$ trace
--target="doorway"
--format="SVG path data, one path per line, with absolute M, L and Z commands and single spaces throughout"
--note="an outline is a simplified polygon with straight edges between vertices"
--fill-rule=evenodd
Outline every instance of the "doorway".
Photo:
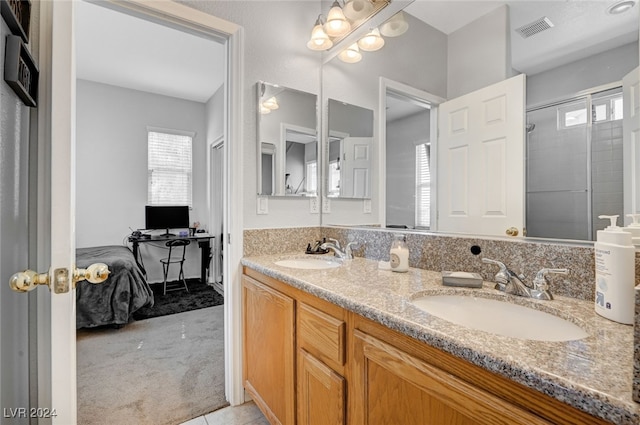
M 77 247 L 125 244 L 131 230 L 145 229 L 143 213 L 152 172 L 147 161 L 148 130 L 161 128 L 164 133 L 189 132 L 192 136 L 190 223 L 200 222 L 199 228 L 222 235 L 222 218 L 219 214 L 214 224 L 208 189 L 209 164 L 206 153 L 212 133 L 225 133 L 215 124 L 224 122 L 226 41 L 212 34 L 197 34 L 178 25 L 156 22 L 121 9 L 88 2 L 78 2 L 76 9 L 77 75 L 77 199 L 82 200 L 98 189 L 109 201 L 103 209 L 88 208 L 83 202 L 77 202 Z M 184 313 L 127 324 L 123 328 L 86 336 L 84 332 L 78 332 L 78 415 L 80 422 L 89 423 L 87 419 L 99 415 L 108 420 L 110 408 L 101 415 L 94 408 L 103 397 L 91 397 L 92 381 L 100 381 L 101 386 L 122 384 L 121 392 L 109 391 L 110 402 L 122 397 L 124 403 L 113 405 L 113 409 L 132 418 L 154 422 L 155 415 L 176 420 L 184 420 L 203 414 L 221 405 L 213 401 L 214 394 L 224 402 L 224 351 L 210 346 L 208 351 L 215 354 L 219 368 L 216 379 L 202 375 L 211 372 L 204 363 L 204 352 L 197 355 L 195 347 L 205 352 L 210 333 L 215 333 L 217 344 L 222 345 L 224 330 L 222 322 L 223 309 L 220 305 L 213 320 L 212 314 Z M 98 379 L 87 373 L 111 363 L 87 364 L 86 353 L 99 343 L 114 349 L 131 338 L 138 340 L 139 344 L 131 350 L 121 349 L 112 357 L 131 360 L 113 368 L 126 374 L 121 376 L 108 371 Z M 140 250 L 149 284 L 160 282 L 159 260 L 165 253 L 162 244 Z M 193 245 L 185 269 L 186 278 L 198 276 L 200 251 Z M 178 345 L 186 346 L 193 337 L 201 342 L 184 352 L 177 349 Z M 177 337 L 176 344 L 165 344 L 161 335 L 154 337 L 154 332 L 163 332 L 166 340 Z M 171 376 L 167 371 L 179 369 L 183 365 L 181 375 Z M 157 376 L 162 376 L 163 386 L 154 382 Z M 162 320 L 162 330 L 151 325 Z M 210 267 L 210 278 L 216 271 L 215 267 Z M 218 324 L 216 330 L 210 327 L 212 321 Z M 225 209 L 221 196 L 219 210 Z M 196 394 L 203 394 L 199 405 Z M 222 242 L 216 237 L 213 247 Z M 82 377 L 83 371 L 93 379 Z M 87 161 L 98 156 L 100 161 Z M 193 335 L 204 331 L 208 335 Z M 208 382 L 204 387 L 194 385 Z M 118 32 L 104 30 L 117 28 Z M 161 350 L 165 355 L 155 356 Z
M 435 214 L 436 190 L 435 181 L 436 171 L 437 107 L 445 99 L 392 80 L 380 78 L 380 126 L 379 131 L 381 142 L 381 174 L 384 190 L 381 199 L 382 225 L 388 228 L 397 228 L 431 230 L 436 230 Z

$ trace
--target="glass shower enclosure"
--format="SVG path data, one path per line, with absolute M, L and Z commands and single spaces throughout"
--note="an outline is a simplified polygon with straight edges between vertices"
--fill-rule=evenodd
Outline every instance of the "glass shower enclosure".
M 614 88 L 529 109 L 527 113 L 526 162 L 526 236 L 575 240 L 594 240 L 597 231 L 605 227 L 607 222 L 597 219 L 598 215 L 623 215 L 622 88 Z

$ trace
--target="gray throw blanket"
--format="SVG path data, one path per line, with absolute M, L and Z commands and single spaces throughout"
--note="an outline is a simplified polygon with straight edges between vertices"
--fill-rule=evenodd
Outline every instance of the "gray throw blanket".
M 115 324 L 122 325 L 127 324 L 132 313 L 144 306 L 153 306 L 154 302 L 153 293 L 144 276 L 140 270 L 130 249 L 124 246 L 100 246 L 102 247 L 81 248 L 76 250 L 76 263 L 78 268 L 85 268 L 94 263 L 99 262 L 107 264 L 111 273 L 107 280 L 99 285 L 84 281 L 79 282 L 76 291 L 76 328 Z

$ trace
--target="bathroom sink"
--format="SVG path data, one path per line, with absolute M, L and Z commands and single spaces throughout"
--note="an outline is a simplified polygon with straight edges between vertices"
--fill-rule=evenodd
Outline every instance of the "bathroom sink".
M 548 313 L 512 303 L 491 299 L 460 295 L 426 295 L 410 301 L 418 308 L 447 321 L 473 329 L 504 336 L 528 340 L 545 341 L 568 341 L 582 339 L 589 335 L 578 326 L 569 321 Z
M 290 259 L 277 261 L 275 263 L 276 265 L 286 267 L 298 269 L 309 269 L 311 270 L 328 269 L 340 267 L 342 263 L 334 259 L 309 257 L 309 258 Z

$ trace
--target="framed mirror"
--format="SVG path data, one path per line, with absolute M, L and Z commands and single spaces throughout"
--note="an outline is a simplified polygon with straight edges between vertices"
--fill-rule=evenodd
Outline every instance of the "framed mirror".
M 328 99 L 328 150 L 326 176 L 327 197 L 366 199 L 371 198 L 371 184 L 373 139 L 374 114 L 373 110 L 335 100 Z
M 257 109 L 258 195 L 267 196 L 318 196 L 318 164 L 317 95 L 261 81 L 256 84 L 257 92 Z

